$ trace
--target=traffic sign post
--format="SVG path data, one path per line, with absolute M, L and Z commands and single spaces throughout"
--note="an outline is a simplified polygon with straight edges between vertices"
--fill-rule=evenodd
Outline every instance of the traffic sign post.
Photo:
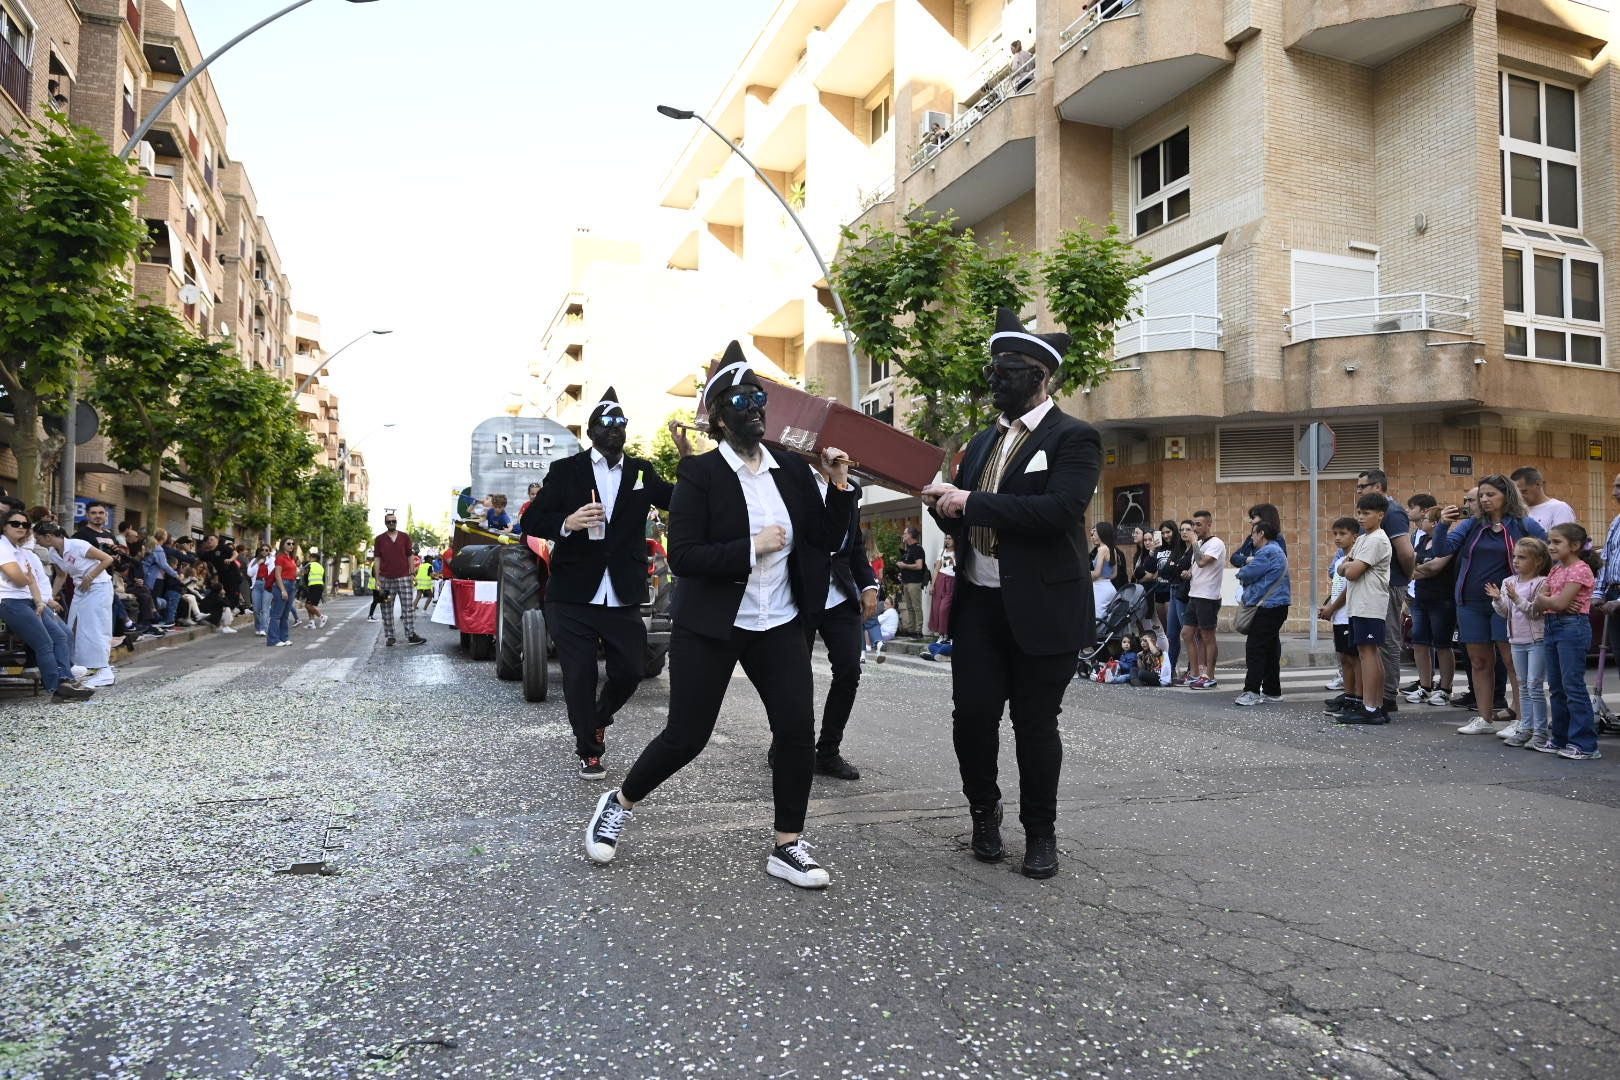
M 1320 532 L 1319 509 L 1319 475 L 1332 459 L 1336 449 L 1336 440 L 1333 430 L 1325 423 L 1313 422 L 1308 425 L 1298 445 L 1299 462 L 1309 475 L 1310 531 L 1309 547 L 1310 553 L 1310 620 L 1309 643 L 1313 653 L 1317 647 L 1319 630 L 1316 614 L 1320 607 L 1319 546 Z

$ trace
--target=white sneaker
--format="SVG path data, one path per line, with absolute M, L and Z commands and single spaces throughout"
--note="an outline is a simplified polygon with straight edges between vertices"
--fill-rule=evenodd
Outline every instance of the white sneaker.
M 1245 691 L 1235 699 L 1234 704 L 1238 706 L 1248 707 L 1262 704 L 1266 699 L 1260 695 L 1253 692 Z
M 1404 694 L 1405 700 L 1411 704 L 1418 704 L 1422 703 L 1428 699 L 1432 692 L 1420 686 Z
M 283 640 L 270 647 L 291 647 L 291 642 L 287 640 Z
M 80 685 L 92 689 L 109 687 L 114 685 L 116 677 L 114 668 L 110 666 L 95 671 L 83 677 L 80 681 Z
M 1481 716 L 1475 716 L 1466 724 L 1456 729 L 1459 733 L 1470 735 L 1492 733 L 1496 731 L 1495 725 Z
M 1451 704 L 1451 695 L 1446 691 L 1442 689 L 1436 689 L 1429 694 L 1426 700 L 1427 704 L 1431 706 L 1446 707 Z
M 1498 738 L 1506 740 L 1513 737 L 1523 731 L 1528 731 L 1528 725 L 1522 722 L 1516 722 L 1507 725 L 1503 728 L 1495 733 Z
M 266 636 L 266 630 L 255 630 L 254 632 L 256 636 Z
M 610 862 L 614 857 L 625 826 L 634 816 L 632 812 L 624 808 L 618 801 L 618 788 L 604 793 L 599 800 L 595 810 L 585 829 L 585 845 L 587 856 L 596 863 L 603 864 Z
M 1343 676 L 1341 674 L 1336 676 L 1330 681 L 1324 684 L 1324 688 L 1331 691 L 1342 691 L 1344 688 Z
M 82 665 L 72 665 L 70 669 L 70 675 L 73 680 L 79 680 L 84 678 L 89 672 L 89 668 Z
M 218 632 L 224 634 L 236 634 L 238 631 L 231 627 L 222 625 L 218 628 Z
M 808 845 L 802 838 L 790 844 L 775 845 L 767 863 L 767 873 L 805 889 L 824 889 L 830 884 L 830 875 L 812 856 Z

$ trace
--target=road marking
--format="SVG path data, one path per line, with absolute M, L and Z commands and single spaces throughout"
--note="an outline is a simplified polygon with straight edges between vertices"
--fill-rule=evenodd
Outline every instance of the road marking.
M 166 692 L 184 694 L 215 688 L 233 681 L 259 665 L 261 660 L 218 663 L 180 677 L 166 688 Z
M 318 659 L 304 662 L 280 683 L 280 689 L 308 689 L 311 684 L 324 680 L 341 683 L 347 680 L 357 660 L 354 656 Z
M 415 685 L 437 685 L 448 684 L 456 681 L 456 665 L 449 656 L 434 654 L 418 655 L 408 654 L 413 657 L 403 665 L 405 682 Z

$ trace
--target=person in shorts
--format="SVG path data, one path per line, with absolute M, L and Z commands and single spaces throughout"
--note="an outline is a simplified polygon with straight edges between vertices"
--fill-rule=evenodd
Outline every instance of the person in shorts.
M 1384 708 L 1381 690 L 1385 675 L 1382 652 L 1385 641 L 1393 547 L 1382 526 L 1389 504 L 1388 496 L 1376 491 L 1363 494 L 1357 500 L 1355 517 L 1363 532 L 1356 540 L 1348 557 L 1341 566 L 1341 572 L 1347 580 L 1346 605 L 1350 620 L 1350 637 L 1358 655 L 1358 683 L 1366 696 L 1356 708 L 1348 706 L 1334 719 L 1341 724 L 1386 725 L 1391 718 Z
M 1351 704 L 1360 705 L 1357 651 L 1351 639 L 1350 618 L 1347 606 L 1347 580 L 1342 573 L 1343 564 L 1349 557 L 1360 528 L 1354 517 L 1342 517 L 1332 522 L 1331 535 L 1337 550 L 1330 568 L 1330 593 L 1328 601 L 1317 611 L 1317 617 L 1331 623 L 1334 649 L 1340 663 L 1342 692 L 1325 702 L 1329 715 L 1335 715 Z
M 1190 668 L 1192 674 L 1185 686 L 1195 689 L 1211 689 L 1216 687 L 1215 671 L 1217 646 L 1216 641 L 1216 625 L 1221 604 L 1223 575 L 1227 559 L 1226 545 L 1219 537 L 1212 534 L 1212 513 L 1201 509 L 1193 515 L 1193 529 L 1197 543 L 1188 575 L 1189 595 L 1185 624 L 1193 629 Z

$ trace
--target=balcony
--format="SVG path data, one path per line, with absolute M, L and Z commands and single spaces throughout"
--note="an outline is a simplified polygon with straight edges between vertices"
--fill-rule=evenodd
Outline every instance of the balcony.
M 926 143 L 913 155 L 913 170 L 905 180 L 904 202 L 921 204 L 931 211 L 953 210 L 963 223 L 970 224 L 1035 188 L 1035 99 L 1031 72 L 1006 77 L 976 104 L 957 117 L 942 140 Z
M 151 177 L 145 179 L 145 187 L 140 197 L 139 206 L 140 215 L 144 220 L 171 222 L 183 220 L 180 210 L 180 202 L 178 190 L 174 181 L 163 177 Z
M 1498 22 L 1505 25 L 1514 25 L 1550 36 L 1588 51 L 1594 56 L 1612 39 L 1612 5 L 1601 0 L 1498 0 Z
M 1224 40 L 1223 5 L 1211 3 L 1184 4 L 1157 0 L 1103 0 L 1065 31 L 1053 65 L 1054 100 L 1064 120 L 1112 128 L 1126 127 L 1229 66 L 1234 59 Z
M 892 0 L 855 0 L 843 6 L 811 51 L 808 72 L 817 90 L 860 99 L 893 67 L 895 34 L 895 5 Z
M 31 102 L 31 73 L 28 66 L 4 38 L 0 38 L 0 89 L 9 95 L 24 116 L 29 115 Z
M 1177 314 L 1145 317 L 1118 324 L 1115 335 L 1115 356 L 1118 361 L 1151 353 L 1188 350 L 1221 351 L 1222 321 L 1219 315 Z
M 178 117 L 179 110 L 176 102 L 159 115 L 145 138 L 152 144 L 158 157 L 182 158 L 185 139 L 182 125 Z M 168 92 L 167 86 L 142 91 L 140 101 L 140 116 L 150 115 Z
M 1288 48 L 1347 61 L 1366 67 L 1376 67 L 1466 20 L 1475 9 L 1476 0 L 1286 0 L 1283 41 Z
M 1477 368 L 1473 360 L 1485 351 L 1472 341 L 1472 319 L 1467 298 L 1430 293 L 1404 293 L 1312 303 L 1289 309 L 1285 329 L 1289 342 L 1282 350 L 1285 409 L 1306 412 L 1364 407 L 1371 401 L 1394 407 L 1410 402 L 1453 407 L 1477 402 Z
M 1066 400 L 1065 408 L 1072 404 L 1078 415 L 1100 426 L 1122 426 L 1136 421 L 1177 422 L 1215 419 L 1226 415 L 1224 374 L 1226 354 L 1218 349 L 1184 348 L 1139 354 L 1120 366 L 1092 391 Z

